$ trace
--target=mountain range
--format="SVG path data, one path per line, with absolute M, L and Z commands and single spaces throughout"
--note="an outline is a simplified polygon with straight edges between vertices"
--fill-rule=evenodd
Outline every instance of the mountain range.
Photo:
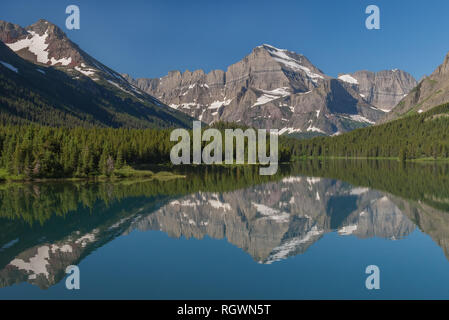
M 258 128 L 279 129 L 281 133 L 286 133 L 307 136 L 319 134 L 326 135 L 337 134 L 373 124 L 383 118 L 416 84 L 415 79 L 408 73 L 398 70 L 381 71 L 377 73 L 362 71 L 351 74 L 342 74 L 337 79 L 328 76 L 315 66 L 304 55 L 265 44 L 253 49 L 251 53 L 238 62 L 228 67 L 226 72 L 221 70 L 214 70 L 206 74 L 201 70 L 180 72 L 172 71 L 162 78 L 150 79 L 143 78 L 133 79 L 127 74 L 122 75 L 134 85 L 159 99 L 171 107 L 209 124 L 219 121 L 234 122 Z
M 143 128 L 190 127 L 194 118 L 210 125 L 216 122 L 232 122 L 257 128 L 278 129 L 280 134 L 289 134 L 300 137 L 308 137 L 316 135 L 337 135 L 354 129 L 392 120 L 413 113 L 421 113 L 449 100 L 449 55 L 431 75 L 422 79 L 419 83 L 407 72 L 397 69 L 374 72 L 364 70 L 351 73 L 341 73 L 335 78 L 327 75 L 303 55 L 266 44 L 256 47 L 243 59 L 229 66 L 226 70 L 171 72 L 160 78 L 133 78 L 127 74 L 114 71 L 91 56 L 70 40 L 62 30 L 52 23 L 42 19 L 26 28 L 0 19 L 0 121 L 4 124 L 18 124 L 35 123 L 54 126 L 90 126 Z

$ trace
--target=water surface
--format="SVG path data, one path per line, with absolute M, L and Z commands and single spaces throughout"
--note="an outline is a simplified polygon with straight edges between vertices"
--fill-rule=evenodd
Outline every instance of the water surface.
M 256 167 L 223 169 L 204 168 L 188 169 L 187 178 L 165 182 L 149 181 L 131 181 L 95 183 L 46 183 L 3 185 L 0 190 L 0 299 L 28 298 L 99 299 L 117 298 L 148 299 L 336 299 L 449 298 L 449 171 L 446 165 L 405 165 L 395 162 L 303 162 L 280 168 L 278 176 L 260 177 Z M 67 290 L 65 286 L 65 268 L 70 265 L 78 265 L 81 273 L 81 290 Z M 365 267 L 376 264 L 381 270 L 380 290 L 367 290 L 365 286 Z

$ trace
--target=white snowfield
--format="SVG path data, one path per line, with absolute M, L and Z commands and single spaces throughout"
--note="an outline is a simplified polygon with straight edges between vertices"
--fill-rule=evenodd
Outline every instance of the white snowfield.
M 300 60 L 297 60 L 287 55 L 288 50 L 284 49 L 280 49 L 264 43 L 263 47 L 268 48 L 271 56 L 278 62 L 294 70 L 298 71 L 302 71 L 306 73 L 307 77 L 311 79 L 312 81 L 316 83 L 318 79 L 325 79 L 322 75 L 312 72 L 309 68 L 302 65 Z
M 226 99 L 228 100 L 220 101 L 215 101 L 207 108 L 210 109 L 218 109 L 223 106 L 229 105 L 233 99 Z
M 49 62 L 53 65 L 60 63 L 61 65 L 66 66 L 70 64 L 72 60 L 71 57 L 66 58 L 62 58 L 58 60 L 53 57 L 49 59 L 48 45 L 46 42 L 48 35 L 47 31 L 40 37 L 36 32 L 32 31 L 27 32 L 31 35 L 26 38 L 19 40 L 13 43 L 8 43 L 6 44 L 9 48 L 15 52 L 26 48 L 32 53 L 36 55 L 37 62 L 45 64 Z
M 76 70 L 81 73 L 87 76 L 89 76 L 94 75 L 97 70 L 95 69 L 89 68 L 83 69 L 77 66 L 75 66 L 75 70 Z
M 282 88 L 277 88 L 269 91 L 265 90 L 259 90 L 263 92 L 263 93 L 252 106 L 253 107 L 260 105 L 263 105 L 271 101 L 287 96 L 291 94 L 288 87 L 280 87 Z
M 351 76 L 352 75 L 346 74 L 341 76 L 340 76 L 337 78 L 345 82 L 352 84 L 358 84 L 358 80 Z
M 294 133 L 299 132 L 299 133 L 303 131 L 302 130 L 298 128 L 288 127 L 286 127 L 281 129 L 276 133 L 279 135 L 281 135 L 285 133 L 290 134 Z
M 373 124 L 376 123 L 360 115 L 350 115 L 351 120 L 358 122 Z
M 325 134 L 323 133 L 326 133 L 322 130 L 318 128 L 311 125 L 309 125 L 308 129 L 307 127 L 307 132 L 316 132 Z

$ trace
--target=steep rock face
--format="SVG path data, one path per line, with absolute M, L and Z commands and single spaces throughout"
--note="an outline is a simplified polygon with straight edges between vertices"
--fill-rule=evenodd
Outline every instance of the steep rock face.
M 406 72 L 398 69 L 394 69 L 392 70 L 385 70 L 377 72 L 365 71 L 360 71 L 350 74 L 344 74 L 339 76 L 340 79 L 352 85 L 364 99 L 368 103 L 384 111 L 389 112 L 417 85 L 417 83 L 413 76 Z
M 228 67 L 227 71 L 215 70 L 206 74 L 202 70 L 181 72 L 177 71 L 169 72 L 167 76 L 157 79 L 133 79 L 127 75 L 123 75 L 134 85 L 156 97 L 168 105 L 208 124 L 218 121 L 234 122 L 258 128 L 278 129 L 283 133 L 322 134 L 334 134 L 344 132 L 362 126 L 372 124 L 383 116 L 384 112 L 371 105 L 360 96 L 356 90 L 343 81 L 331 78 L 313 65 L 305 56 L 286 50 L 267 45 L 263 45 L 256 48 L 242 60 Z
M 387 121 L 396 119 L 408 113 L 419 113 L 427 111 L 439 105 L 449 102 L 449 53 L 445 58 L 443 63 L 428 77 L 424 77 L 414 89 L 387 115 L 383 121 Z

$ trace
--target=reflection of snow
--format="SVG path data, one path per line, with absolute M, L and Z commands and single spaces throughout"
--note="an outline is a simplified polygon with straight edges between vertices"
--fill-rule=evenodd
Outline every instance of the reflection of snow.
M 361 195 L 369 191 L 369 189 L 368 188 L 358 187 L 357 188 L 353 188 L 350 192 L 351 195 Z
M 29 262 L 25 262 L 24 260 L 20 259 L 15 259 L 9 263 L 19 269 L 24 270 L 31 272 L 30 279 L 35 279 L 38 274 L 43 274 L 48 278 L 49 274 L 47 270 L 47 266 L 49 257 L 49 252 L 50 248 L 47 246 L 42 246 L 37 249 L 37 254 L 29 259 Z
M 231 210 L 231 208 L 230 204 L 221 202 L 222 201 L 214 200 L 210 199 L 209 201 L 208 199 L 209 204 L 213 207 L 217 209 L 219 209 L 221 208 L 225 210 Z
M 302 179 L 302 177 L 296 177 L 292 176 L 290 177 L 284 178 L 280 181 L 283 183 L 300 183 Z
M 349 235 L 356 231 L 357 229 L 357 225 L 348 225 L 350 226 L 345 226 L 339 229 L 338 232 L 341 235 Z
M 265 264 L 270 264 L 277 261 L 284 259 L 300 245 L 308 242 L 312 240 L 312 238 L 320 235 L 324 232 L 315 226 L 314 225 L 304 236 L 296 237 L 288 241 L 277 247 L 272 250 L 272 254 L 266 260 Z
M 267 218 L 275 221 L 280 223 L 284 223 L 289 221 L 290 216 L 289 214 L 269 207 L 262 204 L 252 203 L 252 205 L 256 208 L 257 212 L 261 214 Z

